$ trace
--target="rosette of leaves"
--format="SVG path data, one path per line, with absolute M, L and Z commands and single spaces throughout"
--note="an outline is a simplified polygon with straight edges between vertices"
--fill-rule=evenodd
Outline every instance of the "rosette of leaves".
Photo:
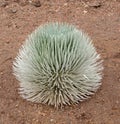
M 62 106 L 67 104 L 68 105 L 80 102 L 88 98 L 99 88 L 101 84 L 102 74 L 102 70 L 103 68 L 101 62 L 100 55 L 97 53 L 95 48 L 92 43 L 90 38 L 80 30 L 73 26 L 65 23 L 48 23 L 38 28 L 30 35 L 28 37 L 25 42 L 22 46 L 14 62 L 13 71 L 14 69 L 14 74 L 19 81 L 20 85 L 19 91 L 22 97 L 30 101 L 38 103 L 42 103 L 55 106 L 56 107 Z

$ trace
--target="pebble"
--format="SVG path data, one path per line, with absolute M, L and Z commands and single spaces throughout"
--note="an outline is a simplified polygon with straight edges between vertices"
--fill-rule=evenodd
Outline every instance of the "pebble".
M 53 122 L 54 120 L 55 119 L 50 119 L 50 122 Z
M 102 5 L 99 1 L 95 1 L 87 4 L 89 7 L 93 7 L 97 9 L 98 8 L 102 6 Z
M 11 11 L 11 13 L 16 13 L 17 11 L 17 10 L 13 8 L 9 11 Z
M 119 104 L 119 101 L 118 100 L 114 103 Z
M 46 114 L 42 112 L 39 111 L 38 114 L 42 116 L 46 116 Z
M 8 3 L 7 1 L 0 1 L 0 7 L 5 7 L 9 4 Z
M 1 75 L 3 75 L 3 72 L 0 72 Z
M 28 0 L 20 0 L 19 3 L 21 6 L 26 6 L 28 4 Z
M 67 6 L 69 4 L 65 3 L 64 2 L 64 6 Z
M 13 13 L 16 13 L 18 11 L 15 9 L 11 9 L 12 14 Z
M 16 104 L 15 107 L 18 107 L 18 104 Z
M 7 41 L 6 40 L 6 44 L 9 44 L 11 42 Z
M 40 7 L 41 5 L 40 1 L 38 0 L 29 0 L 29 3 L 32 5 L 36 7 Z
M 56 124 L 56 120 L 52 118 L 50 120 L 50 124 Z
M 84 10 L 83 13 L 85 14 L 89 11 Z

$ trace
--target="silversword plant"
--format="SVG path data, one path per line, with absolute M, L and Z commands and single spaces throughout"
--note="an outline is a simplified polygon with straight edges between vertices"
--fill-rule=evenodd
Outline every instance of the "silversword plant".
M 22 46 L 13 64 L 14 74 L 20 82 L 20 87 L 19 91 L 22 97 L 30 101 L 38 103 L 42 103 L 55 106 L 56 107 L 62 106 L 67 104 L 76 103 L 80 102 L 88 98 L 98 89 L 101 84 L 102 75 L 102 71 L 103 67 L 102 66 L 100 56 L 97 52 L 90 39 L 87 35 L 73 26 L 65 23 L 49 23 L 42 26 L 37 29 L 30 35 L 28 37 L 26 41 Z

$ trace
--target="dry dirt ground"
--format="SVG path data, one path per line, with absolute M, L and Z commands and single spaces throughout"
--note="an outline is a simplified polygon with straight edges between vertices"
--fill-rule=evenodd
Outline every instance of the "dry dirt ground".
M 80 0 L 41 0 L 40 3 L 32 0 L 0 0 L 0 124 L 120 124 L 120 1 L 118 0 Z M 40 25 L 50 21 L 54 21 L 67 22 L 73 24 L 82 29 L 89 34 L 93 40 L 93 42 L 98 51 L 101 55 L 104 60 L 104 77 L 102 81 L 102 86 L 94 96 L 90 99 L 77 105 L 67 106 L 61 110 L 56 110 L 52 107 L 47 105 L 35 104 L 22 99 L 18 93 L 19 82 L 15 78 L 12 73 L 12 63 L 21 45 L 29 34 L 33 31 Z

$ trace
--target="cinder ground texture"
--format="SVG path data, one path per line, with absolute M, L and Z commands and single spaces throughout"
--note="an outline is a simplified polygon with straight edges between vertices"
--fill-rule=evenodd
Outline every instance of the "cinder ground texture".
M 38 0 L 0 0 L 0 124 L 120 124 L 120 0 L 70 0 L 40 0 L 40 4 Z M 33 31 L 40 25 L 50 21 L 54 21 L 67 22 L 73 24 L 82 29 L 89 34 L 93 40 L 93 42 L 97 50 L 101 55 L 104 61 L 104 77 L 102 81 L 102 86 L 94 96 L 90 99 L 84 102 L 77 105 L 67 106 L 61 110 L 56 110 L 52 107 L 47 105 L 35 104 L 22 99 L 19 95 L 18 92 L 19 83 L 15 78 L 12 73 L 12 63 L 20 47 L 29 34 Z

